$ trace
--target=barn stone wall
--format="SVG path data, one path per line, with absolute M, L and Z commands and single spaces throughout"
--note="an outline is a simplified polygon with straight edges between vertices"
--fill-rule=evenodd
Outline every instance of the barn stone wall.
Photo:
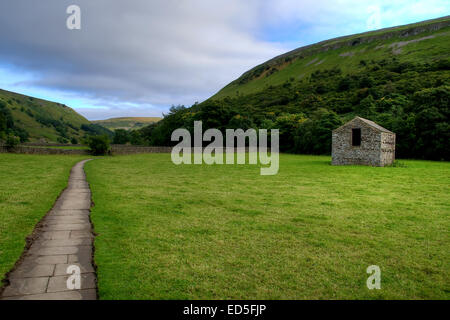
M 333 131 L 332 136 L 332 165 L 360 165 L 383 166 L 392 164 L 395 159 L 395 133 L 381 131 L 356 117 L 355 119 L 341 127 Z M 361 128 L 361 146 L 352 146 L 352 128 Z
M 395 147 L 396 137 L 395 133 L 382 132 L 381 135 L 381 166 L 384 166 L 392 164 L 395 160 Z

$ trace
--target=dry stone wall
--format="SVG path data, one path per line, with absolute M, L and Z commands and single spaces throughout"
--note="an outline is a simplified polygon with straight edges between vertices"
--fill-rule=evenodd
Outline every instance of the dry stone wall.
M 88 155 L 89 151 L 86 149 L 68 149 L 56 148 L 55 149 L 56 145 L 48 145 L 46 146 L 53 146 L 53 148 L 46 148 L 45 145 L 39 144 L 33 147 L 31 144 L 17 146 L 11 149 L 6 148 L 4 145 L 0 145 L 0 153 L 7 153 L 34 154 L 38 154 L 49 155 L 53 154 L 80 155 Z M 146 147 L 142 146 L 122 145 L 111 145 L 111 153 L 114 155 L 137 154 L 146 153 L 170 153 L 173 149 L 170 147 Z M 57 145 L 58 146 L 71 146 L 69 145 Z

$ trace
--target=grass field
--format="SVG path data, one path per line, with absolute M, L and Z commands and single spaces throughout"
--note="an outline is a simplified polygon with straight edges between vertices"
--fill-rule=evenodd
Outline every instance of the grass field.
M 57 197 L 66 186 L 71 167 L 78 161 L 87 157 L 75 156 L 59 156 L 0 154 L 0 280 L 12 267 L 24 249 L 26 236 L 30 235 L 35 225 L 51 208 Z
M 95 204 L 92 217 L 97 236 L 95 242 L 95 260 L 98 266 L 99 295 L 103 299 L 450 299 L 449 251 L 450 209 L 450 164 L 424 161 L 402 161 L 406 167 L 373 168 L 360 166 L 338 167 L 330 166 L 330 157 L 281 155 L 279 175 L 260 176 L 258 166 L 242 165 L 205 166 L 186 165 L 176 166 L 171 163 L 169 154 L 103 157 L 85 165 Z M 381 290 L 368 290 L 366 267 L 377 264 L 381 269 Z

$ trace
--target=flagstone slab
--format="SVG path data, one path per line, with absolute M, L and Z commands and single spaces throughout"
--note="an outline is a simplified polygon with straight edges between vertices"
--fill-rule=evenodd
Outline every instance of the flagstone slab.
M 46 292 L 47 286 L 50 277 L 38 277 L 32 278 L 9 279 L 9 285 L 5 289 L 1 295 L 6 297 L 11 296 L 23 295 L 32 294 L 42 293 Z
M 43 240 L 37 241 L 34 243 L 43 247 L 51 247 L 72 246 L 84 246 L 91 245 L 92 241 L 90 238 L 80 238 L 76 239 L 72 239 L 54 240 Z
M 75 254 L 70 254 L 68 257 L 68 263 L 80 263 L 84 265 L 85 265 L 90 261 L 92 260 L 92 248 L 84 247 L 86 248 L 81 249 Z
M 93 232 L 88 231 L 74 230 L 75 231 L 71 231 L 70 235 L 70 239 L 88 238 L 92 238 L 94 237 L 92 233 Z
M 39 246 L 34 246 L 30 249 L 29 253 L 40 256 L 45 256 L 64 255 L 68 255 L 77 253 L 79 251 L 79 247 L 75 246 L 71 246 L 49 247 L 44 247 L 37 245 Z
M 95 271 L 92 265 L 89 265 L 77 263 L 71 262 L 73 263 L 63 264 L 57 264 L 54 271 L 54 276 L 60 276 L 67 275 L 67 268 L 70 266 L 76 265 L 77 266 L 80 268 L 80 272 L 83 273 L 91 273 L 95 272 Z
M 9 279 L 20 278 L 27 278 L 44 277 L 48 277 L 53 276 L 55 268 L 55 264 L 44 264 L 30 263 L 28 264 L 22 264 L 15 270 L 8 275 Z
M 91 201 L 88 199 L 83 199 L 85 198 L 79 196 L 80 194 L 81 193 L 77 193 L 73 198 L 68 198 L 63 200 L 60 208 L 63 209 L 89 209 L 91 205 Z
M 47 292 L 70 291 L 74 290 L 68 288 L 67 281 L 70 275 L 66 275 L 62 276 L 55 276 L 50 278 L 48 283 Z M 96 287 L 96 278 L 94 273 L 86 273 L 80 275 L 81 277 L 81 289 L 95 289 Z
M 50 218 L 57 218 L 60 216 L 80 217 L 88 217 L 89 215 L 89 210 L 87 209 L 55 209 L 53 213 L 52 211 L 52 216 L 48 216 L 47 219 Z
M 45 226 L 49 226 L 54 225 L 71 223 L 69 224 L 84 224 L 82 223 L 89 224 L 90 227 L 90 222 L 88 216 L 84 217 L 84 216 L 75 217 L 67 216 L 59 216 L 55 219 L 45 219 L 43 223 L 44 223 Z
M 69 239 L 70 237 L 70 231 L 44 231 L 46 232 L 42 232 L 38 237 L 46 240 L 54 240 Z
M 58 224 L 54 224 L 46 225 L 43 229 L 50 231 L 66 231 L 79 230 L 90 231 L 91 229 L 91 224 L 89 223 L 60 223 Z
M 85 289 L 83 290 L 77 290 L 58 292 L 27 295 L 8 297 L 3 298 L 3 300 L 96 300 L 97 298 L 96 289 Z
M 67 263 L 68 259 L 68 255 L 55 255 L 51 256 L 34 256 L 34 262 L 38 264 L 56 264 Z

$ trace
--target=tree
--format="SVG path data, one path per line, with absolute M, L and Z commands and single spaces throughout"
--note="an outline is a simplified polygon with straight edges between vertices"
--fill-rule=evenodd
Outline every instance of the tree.
M 88 144 L 90 153 L 94 155 L 104 155 L 110 152 L 110 144 L 108 136 L 104 135 L 99 135 L 101 136 L 90 136 L 88 139 Z
M 141 145 L 145 144 L 143 137 L 139 131 L 135 130 L 134 130 L 129 133 L 130 141 L 130 143 L 133 145 Z
M 425 89 L 415 93 L 413 97 L 413 109 L 417 111 L 415 119 L 415 124 L 417 140 L 417 154 L 426 159 L 445 160 L 450 160 L 450 128 L 449 124 L 450 108 L 450 86 L 441 86 L 441 87 Z
M 370 94 L 365 98 L 364 98 L 356 108 L 355 112 L 356 110 L 357 115 L 366 118 L 371 118 L 376 112 L 375 107 L 375 102 L 372 96 Z
M 330 154 L 331 148 L 331 139 L 332 131 L 341 125 L 343 123 L 335 112 L 324 109 L 319 109 L 313 114 L 311 118 L 303 122 L 296 131 L 295 144 L 295 152 L 299 153 L 314 154 Z
M 12 149 L 17 146 L 20 142 L 20 139 L 12 134 L 9 134 L 6 139 L 6 145 L 5 143 L 7 150 Z
M 352 82 L 350 77 L 348 76 L 342 77 L 338 84 L 338 91 L 346 91 L 350 89 L 351 85 Z
M 280 151 L 287 151 L 292 152 L 294 147 L 294 137 L 296 131 L 299 127 L 306 119 L 303 114 L 283 114 L 277 117 L 273 126 L 274 129 L 279 129 L 280 139 Z
M 130 141 L 129 140 L 130 138 L 128 133 L 129 132 L 124 129 L 116 129 L 114 132 L 113 144 L 125 144 Z
M 374 85 L 374 81 L 373 77 L 365 75 L 360 79 L 359 86 L 361 88 L 370 88 Z

